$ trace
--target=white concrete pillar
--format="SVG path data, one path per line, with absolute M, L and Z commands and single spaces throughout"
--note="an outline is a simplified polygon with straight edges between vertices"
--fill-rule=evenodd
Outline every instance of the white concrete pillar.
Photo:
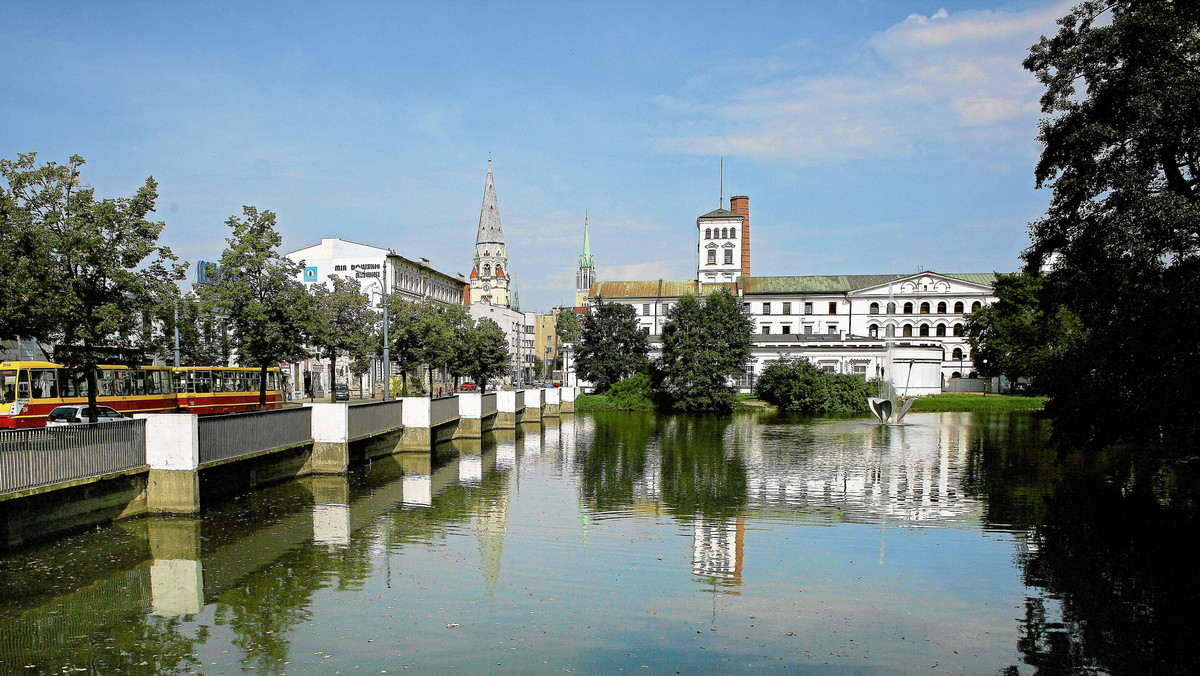
M 316 403 L 309 406 L 312 410 L 312 437 L 314 441 L 312 452 L 312 472 L 320 474 L 330 473 L 335 474 L 347 472 L 349 463 L 349 451 L 348 404 L 332 403 Z
M 194 414 L 139 414 L 134 417 L 146 420 L 146 458 L 149 469 L 147 489 L 147 508 L 149 512 L 196 513 L 200 508 L 200 500 L 198 476 L 199 456 L 198 416 Z

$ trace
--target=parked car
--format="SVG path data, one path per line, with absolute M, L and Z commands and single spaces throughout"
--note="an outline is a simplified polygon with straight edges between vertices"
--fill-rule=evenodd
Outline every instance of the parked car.
M 47 427 L 53 427 L 89 424 L 88 406 L 83 404 L 57 406 L 49 414 L 47 420 Z M 97 423 L 109 423 L 127 419 L 121 413 L 110 407 L 99 405 L 96 408 Z
M 477 385 L 474 383 L 468 382 L 463 384 L 459 387 L 460 391 L 474 391 L 478 389 Z
M 347 402 L 350 398 L 350 389 L 348 385 L 343 383 L 339 383 L 335 385 L 335 399 L 339 401 L 346 400 Z

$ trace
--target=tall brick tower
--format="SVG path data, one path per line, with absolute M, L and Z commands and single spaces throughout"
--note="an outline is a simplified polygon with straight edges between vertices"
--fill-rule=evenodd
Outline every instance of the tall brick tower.
M 742 216 L 741 235 L 741 277 L 750 277 L 750 256 L 751 246 L 748 196 L 741 195 L 730 197 L 731 212 Z

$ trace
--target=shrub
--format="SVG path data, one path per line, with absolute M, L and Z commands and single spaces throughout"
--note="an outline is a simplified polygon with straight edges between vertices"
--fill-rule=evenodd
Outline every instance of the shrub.
M 862 378 L 854 375 L 826 373 L 806 360 L 781 360 L 770 363 L 758 379 L 754 389 L 757 397 L 774 405 L 782 410 L 817 413 L 833 413 L 862 412 L 867 410 L 867 398 L 875 393 L 873 386 Z

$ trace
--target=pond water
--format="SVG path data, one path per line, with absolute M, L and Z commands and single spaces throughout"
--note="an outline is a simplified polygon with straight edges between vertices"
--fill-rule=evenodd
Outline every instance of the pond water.
M 200 518 L 144 518 L 118 523 L 3 556 L 0 565 L 0 672 L 187 673 L 619 673 L 728 673 L 752 670 L 867 674 L 1196 673 L 1196 567 L 1189 547 L 1196 533 L 1190 478 L 1115 456 L 1059 456 L 1045 448 L 1046 426 L 1028 413 L 910 414 L 903 426 L 882 427 L 864 419 L 748 414 L 724 418 L 597 412 L 419 453 L 376 461 L 343 477 L 312 477 L 209 505 Z

